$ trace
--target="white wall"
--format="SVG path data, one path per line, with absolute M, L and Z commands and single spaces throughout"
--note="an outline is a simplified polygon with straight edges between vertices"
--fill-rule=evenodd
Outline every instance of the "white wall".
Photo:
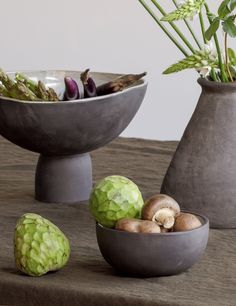
M 1 38 L 0 65 L 4 70 L 36 69 L 83 69 L 89 67 L 93 70 L 98 71 L 136 73 L 144 71 L 148 71 L 149 88 L 144 102 L 138 114 L 122 135 L 130 137 L 139 137 L 153 139 L 179 139 L 195 107 L 200 91 L 199 87 L 196 82 L 197 75 L 194 71 L 190 71 L 170 76 L 162 76 L 162 71 L 170 65 L 182 57 L 181 53 L 177 50 L 156 25 L 137 0 L 103 0 L 95 1 L 73 0 L 23 0 L 19 1 L 10 0 L 1 2 L 0 19 Z M 162 0 L 167 9 L 173 8 L 170 1 Z M 215 4 L 215 0 L 209 0 Z

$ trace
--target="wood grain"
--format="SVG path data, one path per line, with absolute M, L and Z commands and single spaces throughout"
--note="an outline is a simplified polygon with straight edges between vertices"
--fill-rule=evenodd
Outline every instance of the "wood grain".
M 0 258 L 0 304 L 13 305 L 48 305 L 77 305 L 88 306 L 96 305 L 100 306 L 137 305 L 147 306 L 164 305 L 195 305 L 218 306 L 236 305 L 236 230 L 211 230 L 207 250 L 199 263 L 185 273 L 170 277 L 142 279 L 121 276 L 116 273 L 103 259 L 98 249 L 94 228 L 94 222 L 88 212 L 87 203 L 65 205 L 40 203 L 34 200 L 34 173 L 37 160 L 36 154 L 23 150 L 1 138 L 0 139 L 0 239 L 1 243 Z M 17 272 L 14 265 L 12 241 L 15 223 L 18 217 L 25 212 L 36 212 L 53 221 L 64 231 L 69 238 L 72 251 L 69 263 L 63 270 L 38 278 L 24 276 Z M 118 174 L 129 177 L 139 185 L 145 198 L 152 194 L 159 192 L 161 181 L 177 144 L 176 142 L 163 142 L 134 139 L 124 139 L 120 138 L 107 146 L 92 153 L 95 181 L 107 175 Z

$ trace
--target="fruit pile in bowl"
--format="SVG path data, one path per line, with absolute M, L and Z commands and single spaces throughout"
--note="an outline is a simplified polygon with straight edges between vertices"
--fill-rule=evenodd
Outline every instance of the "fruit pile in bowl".
M 98 244 L 101 252 L 105 260 L 119 272 L 126 274 L 146 277 L 177 274 L 186 270 L 198 261 L 205 249 L 207 244 L 209 231 L 209 222 L 206 217 L 190 212 L 182 212 L 178 203 L 172 198 L 164 194 L 157 194 L 148 199 L 144 202 L 140 191 L 137 185 L 127 178 L 120 176 L 109 176 L 97 183 L 93 189 L 90 199 L 90 210 L 96 221 L 96 231 Z

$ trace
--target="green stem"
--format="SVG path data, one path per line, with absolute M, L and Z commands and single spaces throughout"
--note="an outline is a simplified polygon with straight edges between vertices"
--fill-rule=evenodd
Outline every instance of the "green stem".
M 192 53 L 195 53 L 195 49 L 193 47 L 189 42 L 184 35 L 174 23 L 175 22 L 169 22 L 170 26 L 172 27 L 182 40 Z M 167 14 L 164 10 L 156 0 L 151 0 L 152 2 L 160 12 L 163 16 L 166 16 Z
M 208 43 L 207 42 L 207 40 L 205 36 L 205 28 L 204 21 L 202 13 L 202 7 L 199 14 L 199 19 L 202 33 L 204 44 Z M 214 68 L 211 68 L 210 75 L 213 80 L 217 82 L 218 80 L 218 78 L 216 72 Z
M 138 0 L 143 6 L 156 22 L 164 32 L 171 40 L 176 46 L 186 57 L 189 56 L 188 52 L 183 48 L 175 38 L 167 29 L 161 22 L 151 9 L 145 2 L 144 0 Z
M 208 43 L 207 42 L 205 35 L 205 29 L 203 17 L 202 12 L 202 10 L 200 10 L 199 15 L 200 24 L 203 38 L 204 44 Z
M 221 74 L 222 81 L 224 82 L 228 82 L 228 78 L 225 72 L 225 71 L 222 58 L 220 47 L 218 39 L 217 34 L 214 34 L 214 39 L 217 52 L 218 56 L 219 66 Z M 207 3 L 204 4 L 207 14 L 210 25 L 212 22 L 212 21 L 209 15 L 210 11 L 208 6 Z
M 229 63 L 228 48 L 228 35 L 229 34 L 225 33 L 225 40 L 224 38 L 225 46 L 225 64 L 229 77 L 231 82 L 234 82 L 230 69 Z
M 183 20 L 191 34 L 196 43 L 200 50 L 201 49 L 202 49 L 201 43 L 200 43 L 189 22 L 185 19 Z M 178 9 L 179 6 L 178 5 L 176 1 L 177 0 L 172 0 L 172 1 L 177 9 Z
M 213 80 L 217 82 L 218 82 L 218 79 L 214 68 L 212 68 L 210 72 L 210 75 Z

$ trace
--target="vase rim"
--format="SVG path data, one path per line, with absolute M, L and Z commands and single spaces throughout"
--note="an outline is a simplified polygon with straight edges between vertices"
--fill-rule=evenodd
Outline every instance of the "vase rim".
M 201 86 L 201 87 L 214 90 L 230 90 L 236 91 L 236 81 L 234 82 L 229 82 L 225 83 L 219 82 L 208 80 L 204 78 L 198 78 L 198 82 Z

